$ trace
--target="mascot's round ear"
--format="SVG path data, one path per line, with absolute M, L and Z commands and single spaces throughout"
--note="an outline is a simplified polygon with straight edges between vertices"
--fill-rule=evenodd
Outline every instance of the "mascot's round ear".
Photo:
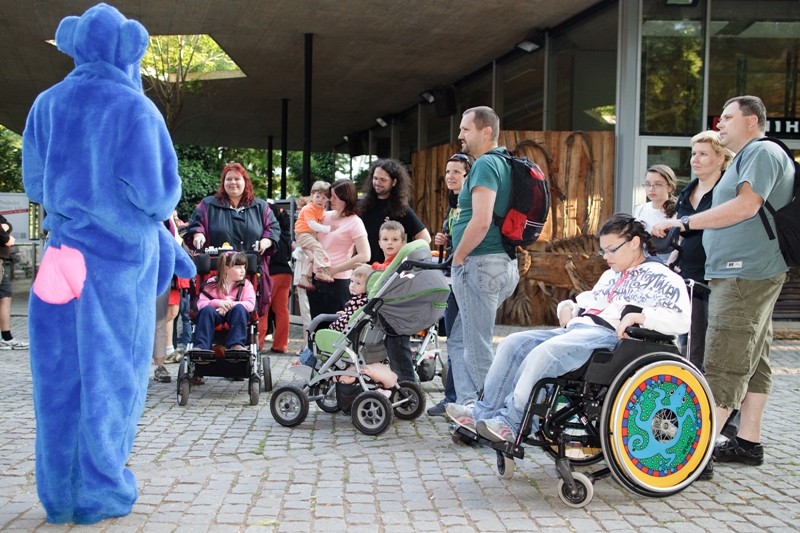
M 117 59 L 120 64 L 129 65 L 136 63 L 142 58 L 146 51 L 149 43 L 149 36 L 147 31 L 144 26 L 137 21 L 133 20 L 126 20 L 120 27 L 119 34 Z
M 58 49 L 62 52 L 72 57 L 75 57 L 75 31 L 80 18 L 76 16 L 68 16 L 61 21 L 56 32 L 56 44 Z

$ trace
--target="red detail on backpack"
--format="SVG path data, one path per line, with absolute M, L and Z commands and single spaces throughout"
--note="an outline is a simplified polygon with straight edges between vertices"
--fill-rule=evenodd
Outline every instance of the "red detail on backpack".
M 522 157 L 516 157 L 507 152 L 488 152 L 484 155 L 493 155 L 501 157 L 510 163 L 511 167 L 510 177 L 512 181 L 511 194 L 507 213 L 503 218 L 494 213 L 493 220 L 500 227 L 504 246 L 510 257 L 516 257 L 515 251 L 517 246 L 526 246 L 534 243 L 541 233 L 549 212 L 550 205 L 549 194 L 549 186 L 543 173 L 537 164 Z

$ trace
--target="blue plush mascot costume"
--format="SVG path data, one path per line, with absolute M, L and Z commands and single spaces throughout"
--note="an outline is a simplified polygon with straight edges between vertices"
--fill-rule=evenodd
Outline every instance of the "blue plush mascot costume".
M 99 4 L 78 17 L 66 17 L 55 34 L 58 49 L 74 58 L 76 67 L 66 78 L 37 97 L 29 115 L 23 137 L 23 180 L 28 197 L 46 208 L 45 228 L 50 232 L 39 272 L 32 288 L 29 309 L 30 346 L 36 425 L 36 476 L 38 493 L 50 522 L 87 524 L 129 514 L 138 495 L 135 477 L 125 466 L 132 450 L 136 428 L 145 403 L 154 338 L 156 296 L 165 290 L 174 272 L 183 277 L 194 276 L 193 264 L 161 223 L 170 216 L 181 195 L 176 156 L 161 114 L 142 91 L 139 63 L 149 43 L 146 28 L 105 4 Z

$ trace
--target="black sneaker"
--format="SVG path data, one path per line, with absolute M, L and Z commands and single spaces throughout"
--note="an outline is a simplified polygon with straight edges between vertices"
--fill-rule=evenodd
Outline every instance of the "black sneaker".
M 724 443 L 719 445 L 714 448 L 713 456 L 715 461 L 720 462 L 738 462 L 753 466 L 758 466 L 763 464 L 763 448 L 761 444 L 756 444 L 752 450 L 746 450 L 739 445 L 737 439 L 733 438 Z
M 445 400 L 441 400 L 441 401 L 427 410 L 427 414 L 430 416 L 443 416 L 446 412 L 446 406 L 448 402 Z
M 713 457 L 707 464 L 702 473 L 698 476 L 697 480 L 702 481 L 708 481 L 713 479 L 714 475 L 714 461 Z

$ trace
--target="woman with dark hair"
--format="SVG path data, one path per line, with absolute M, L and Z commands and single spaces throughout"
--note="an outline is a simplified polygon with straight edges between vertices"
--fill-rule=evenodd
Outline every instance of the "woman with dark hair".
M 630 326 L 638 326 L 669 335 L 677 335 L 687 332 L 690 324 L 691 306 L 683 279 L 658 260 L 647 256 L 645 250 L 652 247 L 643 224 L 626 213 L 614 214 L 598 232 L 601 247 L 599 251 L 610 267 L 591 290 L 578 295 L 575 301 L 560 302 L 557 312 L 561 328 L 550 330 L 531 330 L 511 335 L 501 342 L 485 382 L 483 399 L 469 407 L 450 403 L 446 410 L 455 423 L 493 441 L 514 440 L 519 430 L 525 408 L 534 384 L 544 378 L 554 378 L 580 368 L 597 348 L 613 349 L 619 339 L 627 337 L 625 330 Z M 535 419 L 532 433 L 538 431 Z
M 251 180 L 246 170 L 238 163 L 228 163 L 223 169 L 219 188 L 214 194 L 203 199 L 198 205 L 191 217 L 184 239 L 187 245 L 197 249 L 207 246 L 219 247 L 226 243 L 237 251 L 256 250 L 261 256 L 261 276 L 259 286 L 260 297 L 258 311 L 259 315 L 264 314 L 270 305 L 272 282 L 268 272 L 269 261 L 280 238 L 280 226 L 266 201 L 255 198 Z
M 445 181 L 448 191 L 448 210 L 443 223 L 442 232 L 437 233 L 434 237 L 434 244 L 445 248 L 447 257 L 452 256 L 453 248 L 451 229 L 452 219 L 458 205 L 458 196 L 475 160 L 470 156 L 459 153 L 449 157 L 446 167 Z M 427 410 L 427 414 L 431 416 L 441 416 L 445 414 L 446 405 L 456 401 L 456 394 L 453 375 L 451 371 L 447 373 L 444 385 L 444 398 L 437 404 Z M 445 335 L 449 335 L 456 317 L 460 311 L 454 294 L 451 290 L 444 316 Z M 452 371 L 452 364 L 448 356 L 448 366 Z
M 325 212 L 321 224 L 338 226 L 336 230 L 329 233 L 318 233 L 317 238 L 329 257 L 331 266 L 327 268 L 333 279 L 331 283 L 313 279 L 315 290 L 307 292 L 312 318 L 320 314 L 332 314 L 343 309 L 350 297 L 349 286 L 351 271 L 355 266 L 367 262 L 370 256 L 370 248 L 364 224 L 357 214 L 357 192 L 352 180 L 337 180 L 331 187 L 330 211 Z

